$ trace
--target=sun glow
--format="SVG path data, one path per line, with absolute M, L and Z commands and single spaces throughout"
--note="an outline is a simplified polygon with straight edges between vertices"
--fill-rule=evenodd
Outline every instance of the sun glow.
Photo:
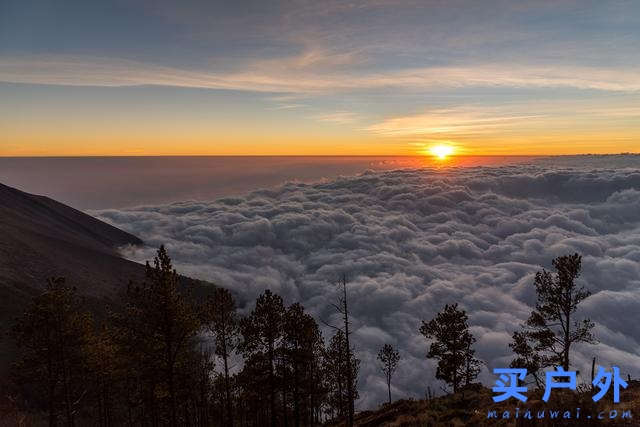
M 432 146 L 430 149 L 431 154 L 439 159 L 444 159 L 449 156 L 453 154 L 454 150 L 452 146 L 439 144 L 439 145 Z

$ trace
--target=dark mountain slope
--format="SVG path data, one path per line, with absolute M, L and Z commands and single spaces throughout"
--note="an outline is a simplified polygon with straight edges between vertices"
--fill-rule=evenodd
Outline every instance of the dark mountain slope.
M 13 311 L 18 307 L 8 306 L 7 302 L 12 300 L 17 303 L 43 288 L 47 277 L 63 276 L 72 284 L 78 287 L 80 293 L 89 297 L 110 297 L 130 279 L 141 277 L 144 266 L 122 259 L 117 252 L 117 247 L 129 244 L 143 244 L 140 239 L 72 208 L 45 197 L 32 195 L 0 184 L 0 298 L 2 311 L 0 320 L 6 320 L 6 310 Z
M 38 233 L 50 238 L 54 238 L 67 241 L 76 245 L 109 253 L 114 253 L 114 247 L 130 244 L 142 244 L 141 240 L 134 236 L 70 207 L 43 196 L 32 195 L 4 185 L 0 184 L 0 227 L 13 227 L 14 232 L 25 231 Z
M 124 289 L 130 280 L 141 281 L 144 277 L 145 269 L 143 265 L 122 258 L 117 251 L 118 247 L 129 244 L 134 245 L 142 244 L 141 239 L 70 207 L 43 196 L 32 195 L 0 184 L 0 353 L 10 353 L 2 340 L 2 333 L 8 329 L 16 316 L 20 315 L 33 296 L 42 291 L 48 277 L 64 277 L 69 285 L 75 286 L 91 308 L 98 314 L 105 312 L 104 308 Z M 187 278 L 182 278 L 187 284 L 195 285 L 195 294 L 203 294 L 208 286 Z M 3 354 L 0 354 L 0 372 L 3 364 Z

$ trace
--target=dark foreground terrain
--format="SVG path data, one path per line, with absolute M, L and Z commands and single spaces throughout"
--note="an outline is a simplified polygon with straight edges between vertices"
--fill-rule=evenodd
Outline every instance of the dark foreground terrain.
M 131 280 L 143 280 L 145 273 L 144 265 L 124 259 L 118 252 L 118 248 L 127 245 L 139 245 L 143 243 L 139 238 L 75 209 L 44 196 L 34 195 L 0 184 L 0 338 L 8 330 L 14 319 L 22 313 L 33 297 L 41 293 L 45 287 L 47 278 L 54 277 L 64 277 L 69 285 L 78 288 L 78 293 L 97 314 L 113 301 Z M 12 351 L 8 340 L 0 340 L 0 378 L 6 370 Z
M 140 239 L 70 207 L 46 197 L 29 194 L 0 184 L 0 324 L 4 325 L 23 309 L 26 303 L 45 286 L 47 277 L 65 277 L 69 283 L 77 287 L 82 295 L 89 298 L 110 298 L 132 278 L 141 277 L 144 273 L 144 266 L 124 259 L 116 252 L 119 246 L 143 244 Z
M 527 402 L 523 404 L 513 398 L 501 403 L 494 403 L 492 399 L 493 394 L 491 390 L 478 384 L 473 384 L 461 392 L 431 399 L 417 400 L 400 400 L 384 405 L 373 411 L 364 411 L 356 415 L 354 425 L 364 427 L 384 426 L 389 427 L 507 426 L 541 426 L 545 427 L 558 426 L 640 425 L 640 386 L 640 381 L 630 381 L 627 390 L 620 390 L 620 403 L 614 404 L 610 393 L 596 403 L 591 400 L 592 392 L 586 388 L 579 392 L 564 390 L 554 390 L 548 403 L 541 401 L 542 391 L 531 391 Z M 562 420 L 563 415 L 566 410 L 571 411 L 571 419 Z M 523 419 L 528 408 L 531 412 L 533 420 Z M 550 419 L 550 411 L 559 411 L 558 418 Z M 544 418 L 536 419 L 538 411 L 544 411 Z M 623 417 L 623 411 L 630 411 L 631 418 Z M 497 417 L 488 419 L 488 413 L 494 411 Z M 576 418 L 576 408 L 580 408 L 580 418 Z M 503 419 L 505 411 L 509 411 L 509 419 Z M 329 424 L 336 427 L 346 424 Z M 520 416 L 516 418 L 516 407 Z M 599 414 L 603 419 L 597 420 Z

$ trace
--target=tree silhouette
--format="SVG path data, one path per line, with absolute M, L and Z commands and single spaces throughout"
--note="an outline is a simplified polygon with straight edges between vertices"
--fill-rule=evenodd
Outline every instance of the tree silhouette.
M 284 329 L 283 358 L 286 368 L 291 372 L 288 376 L 290 384 L 288 388 L 292 391 L 294 426 L 299 427 L 304 420 L 309 418 L 309 412 L 314 409 L 308 404 L 309 398 L 315 391 L 312 367 L 317 364 L 318 346 L 322 345 L 322 338 L 317 324 L 313 318 L 304 312 L 304 308 L 298 302 L 288 307 L 284 315 L 283 324 Z
M 359 398 L 357 387 L 357 380 L 360 362 L 355 356 L 353 351 L 347 351 L 347 347 L 345 335 L 339 328 L 331 339 L 324 354 L 323 361 L 323 369 L 328 391 L 327 403 L 330 409 L 331 415 L 336 415 L 340 418 L 348 418 L 349 410 L 349 400 Z M 355 391 L 353 395 L 348 394 L 350 388 Z M 349 381 L 351 381 L 351 387 L 349 387 Z
M 221 288 L 216 288 L 211 296 L 207 300 L 204 307 L 204 321 L 207 329 L 213 334 L 215 343 L 215 355 L 222 359 L 223 365 L 225 412 L 225 425 L 229 426 L 233 426 L 233 413 L 231 393 L 231 383 L 229 371 L 229 358 L 238 346 L 239 322 L 233 297 L 228 290 Z
M 147 262 L 145 282 L 139 286 L 130 285 L 127 289 L 124 312 L 115 314 L 113 320 L 117 330 L 116 334 L 128 367 L 128 380 L 132 382 L 130 390 L 139 395 L 134 401 L 140 399 L 145 402 L 149 413 L 161 423 L 165 420 L 173 427 L 180 423 L 178 412 L 178 396 L 190 389 L 192 385 L 187 382 L 191 377 L 190 371 L 197 356 L 196 339 L 201 326 L 197 313 L 185 294 L 187 290 L 183 288 L 164 246 L 160 246 L 152 266 Z
M 246 359 L 252 359 L 256 366 L 262 366 L 266 368 L 267 384 L 267 391 L 269 398 L 269 414 L 271 427 L 275 427 L 277 423 L 276 402 L 277 385 L 276 370 L 277 359 L 279 355 L 283 338 L 283 314 L 285 310 L 281 297 L 268 290 L 258 297 L 255 308 L 248 317 L 242 319 L 241 324 L 242 339 L 240 349 Z
M 357 377 L 353 377 L 355 371 L 356 375 L 358 371 L 357 367 L 351 366 L 353 358 L 353 350 L 350 344 L 351 327 L 347 294 L 347 278 L 344 274 L 338 283 L 340 290 L 340 295 L 337 302 L 332 305 L 342 317 L 343 326 L 339 327 L 323 322 L 328 326 L 338 331 L 344 333 L 340 336 L 344 339 L 344 344 L 341 348 L 343 349 L 344 353 L 340 358 L 345 361 L 346 365 L 344 371 L 346 376 L 347 412 L 347 426 L 352 427 L 354 422 L 354 404 L 357 397 Z
M 531 369 L 537 381 L 537 373 L 540 369 L 550 366 L 562 366 L 565 370 L 569 370 L 571 345 L 578 342 L 595 343 L 596 341 L 591 331 L 595 325 L 589 318 L 578 320 L 572 318 L 579 304 L 592 294 L 583 287 L 578 287 L 576 280 L 580 274 L 582 257 L 578 253 L 557 257 L 551 262 L 556 271 L 555 275 L 543 269 L 536 274 L 534 284 L 536 289 L 537 299 L 536 306 L 520 332 L 514 333 L 514 341 L 510 346 L 517 356 L 512 365 L 522 364 Z
M 540 372 L 543 367 L 543 362 L 539 353 L 535 351 L 530 342 L 526 331 L 515 331 L 512 336 L 512 341 L 509 346 L 516 356 L 510 363 L 510 367 L 515 368 L 523 368 L 527 370 L 527 374 L 532 376 L 538 388 L 543 384 L 540 376 Z
M 92 409 L 100 426 L 114 425 L 118 415 L 118 407 L 121 402 L 119 395 L 121 389 L 120 384 L 123 378 L 122 361 L 119 357 L 118 350 L 112 335 L 113 331 L 108 325 L 103 325 L 92 335 L 87 352 L 89 371 L 86 380 L 92 392 Z
M 393 346 L 389 344 L 385 344 L 378 353 L 377 358 L 381 362 L 382 366 L 381 368 L 383 373 L 384 373 L 387 384 L 388 390 L 389 403 L 391 403 L 391 379 L 397 368 L 400 357 L 399 351 L 395 350 Z
M 457 304 L 445 305 L 444 309 L 433 319 L 428 322 L 423 321 L 419 332 L 428 340 L 432 341 L 426 358 L 434 358 L 438 360 L 436 378 L 444 381 L 453 387 L 454 393 L 458 391 L 463 382 L 468 385 L 476 378 L 479 372 L 480 361 L 474 358 L 475 351 L 471 347 L 476 340 L 469 331 L 467 322 L 468 318 L 465 310 L 459 310 Z
M 60 418 L 64 417 L 66 425 L 72 426 L 76 425 L 76 412 L 85 404 L 88 391 L 84 381 L 87 370 L 87 349 L 91 341 L 92 319 L 90 315 L 81 309 L 81 303 L 76 294 L 76 289 L 66 286 L 64 278 L 50 278 L 47 283 L 45 291 L 34 299 L 33 303 L 17 321 L 11 332 L 20 352 L 18 361 L 14 366 L 14 374 L 20 384 L 35 384 L 37 393 L 44 397 L 48 410 L 49 426 L 55 426 Z

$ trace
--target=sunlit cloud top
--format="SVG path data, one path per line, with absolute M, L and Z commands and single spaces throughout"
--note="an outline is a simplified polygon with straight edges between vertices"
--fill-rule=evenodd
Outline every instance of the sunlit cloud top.
M 117 1 L 107 2 L 51 2 L 7 1 L 0 5 L 0 123 L 4 135 L 0 155 L 59 154 L 323 154 L 416 154 L 415 146 L 432 140 L 453 141 L 464 153 L 541 154 L 551 140 L 556 153 L 634 151 L 640 132 L 637 107 L 640 93 L 640 3 L 629 1 L 388 1 L 177 2 Z

